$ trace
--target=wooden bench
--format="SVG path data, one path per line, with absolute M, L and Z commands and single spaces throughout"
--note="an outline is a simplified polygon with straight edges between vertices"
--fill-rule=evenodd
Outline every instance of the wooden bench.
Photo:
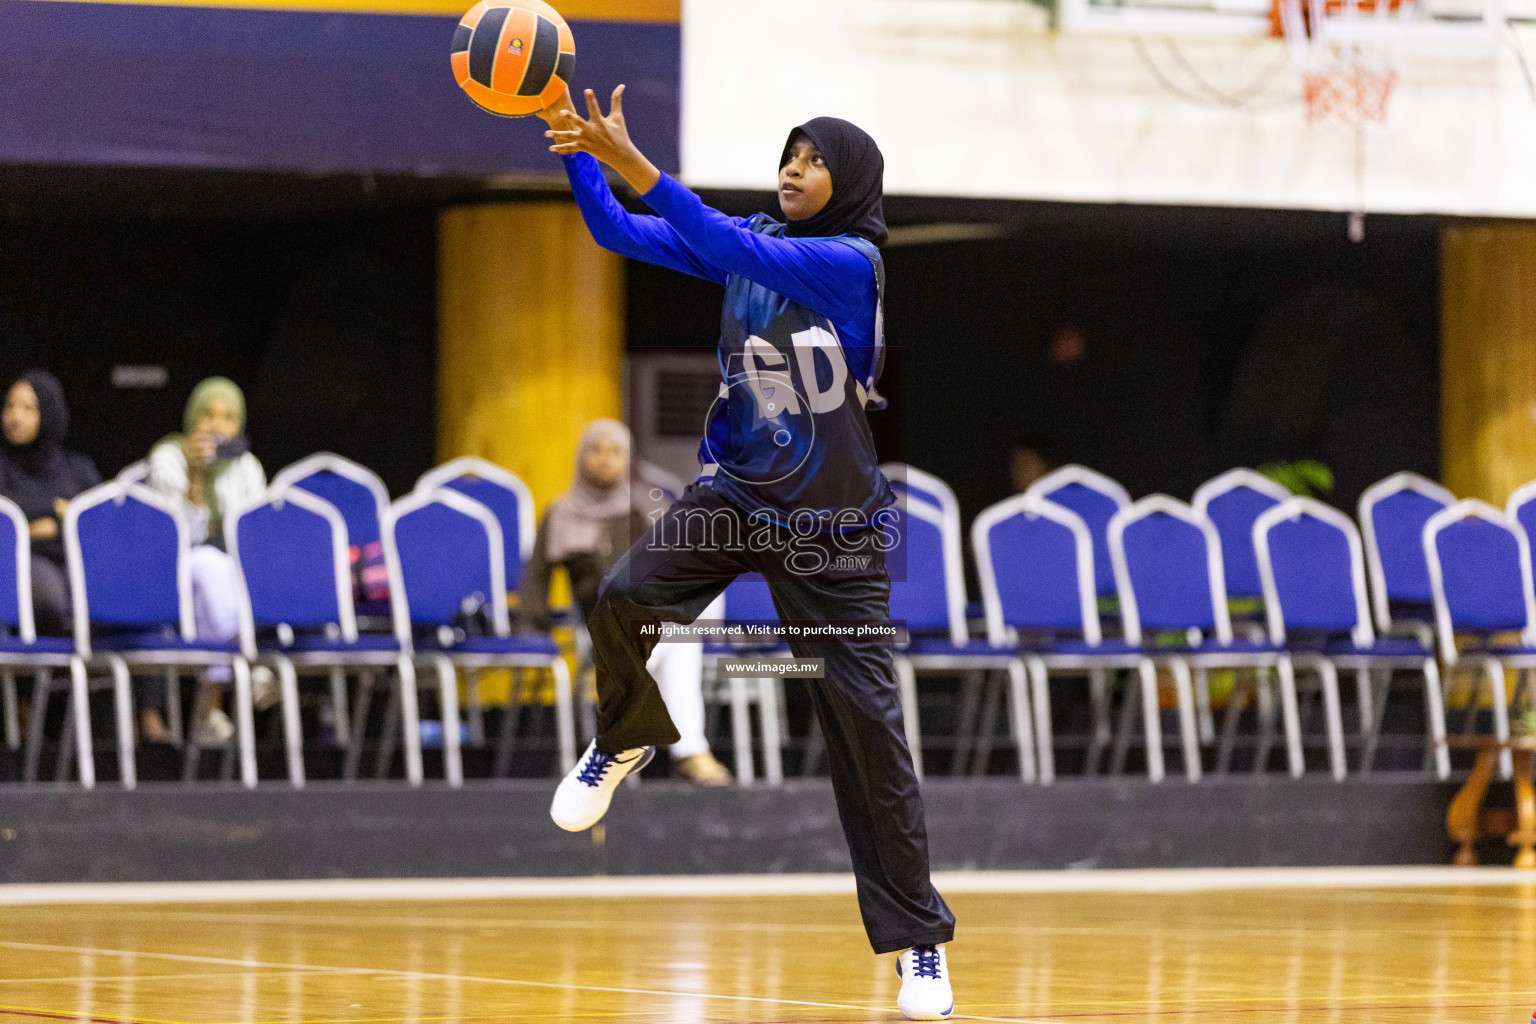
M 1533 754 L 1536 750 L 1536 736 L 1518 736 L 1502 741 L 1490 736 L 1456 736 L 1448 738 L 1449 746 L 1476 750 L 1475 766 L 1467 781 L 1452 801 L 1447 813 L 1447 827 L 1451 839 L 1459 845 L 1453 864 L 1469 866 L 1478 863 L 1474 844 L 1484 838 L 1503 835 L 1510 846 L 1517 848 L 1514 867 L 1536 870 L 1536 786 L 1533 782 Z M 1512 752 L 1516 805 L 1514 809 L 1484 810 L 1483 804 L 1501 753 L 1504 749 Z

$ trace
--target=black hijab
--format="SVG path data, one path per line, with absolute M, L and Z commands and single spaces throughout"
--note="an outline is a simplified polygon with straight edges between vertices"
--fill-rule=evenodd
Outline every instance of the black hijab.
M 61 384 L 51 373 L 39 370 L 28 370 L 12 384 L 24 381 L 32 387 L 37 399 L 40 421 L 37 435 L 31 443 L 13 446 L 8 440 L 0 439 L 0 490 L 19 505 L 29 520 L 53 514 L 53 502 L 56 497 L 71 498 L 81 490 L 63 444 L 69 430 L 69 415 Z
M 781 155 L 780 168 L 789 161 L 792 145 L 803 135 L 823 156 L 832 179 L 833 193 L 826 206 L 811 218 L 787 222 L 785 234 L 790 237 L 828 237 L 851 233 L 883 247 L 888 236 L 883 214 L 883 155 L 874 140 L 864 131 L 848 121 L 831 117 L 818 117 L 792 130 Z

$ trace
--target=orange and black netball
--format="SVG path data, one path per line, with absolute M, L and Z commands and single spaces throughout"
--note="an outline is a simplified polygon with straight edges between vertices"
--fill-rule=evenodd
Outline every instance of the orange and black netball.
M 500 116 L 517 117 L 533 114 L 552 104 L 568 85 L 575 71 L 574 35 L 559 13 L 540 0 L 520 0 L 516 5 L 492 5 L 482 0 L 466 13 L 454 32 L 451 60 L 455 78 L 472 100 L 483 109 Z

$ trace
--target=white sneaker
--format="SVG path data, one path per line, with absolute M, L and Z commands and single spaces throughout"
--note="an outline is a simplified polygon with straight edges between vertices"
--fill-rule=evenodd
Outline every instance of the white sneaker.
M 256 666 L 251 669 L 252 699 L 253 709 L 257 711 L 265 711 L 278 704 L 281 698 L 281 692 L 272 670 L 265 666 Z
M 948 1018 L 954 1011 L 954 1003 L 943 944 L 912 947 L 899 954 L 896 966 L 902 983 L 898 998 L 898 1008 L 908 1020 L 940 1020 Z
M 235 735 L 235 726 L 222 709 L 214 708 L 195 726 L 194 741 L 197 746 L 204 748 L 215 748 L 225 746 Z
M 582 831 L 597 823 L 607 811 L 615 788 L 627 776 L 644 768 L 654 756 L 656 749 L 652 746 L 627 750 L 616 756 L 598 752 L 593 741 L 578 763 L 559 783 L 551 805 L 550 814 L 555 823 L 563 829 L 573 832 Z

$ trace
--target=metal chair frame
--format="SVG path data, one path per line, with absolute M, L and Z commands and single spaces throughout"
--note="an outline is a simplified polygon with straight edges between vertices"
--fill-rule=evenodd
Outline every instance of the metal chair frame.
M 919 674 L 1003 671 L 1007 676 L 1008 723 L 1017 746 L 1020 781 L 1034 784 L 1041 776 L 1037 738 L 1038 726 L 1030 721 L 1039 714 L 1033 709 L 1027 682 L 1028 664 L 1015 645 L 1004 639 L 992 644 L 993 650 L 972 650 L 966 622 L 961 530 L 958 504 L 937 506 L 907 491 L 898 495 L 897 505 L 910 517 L 932 525 L 940 530 L 944 565 L 943 582 L 949 641 L 957 650 L 947 653 L 913 652 L 899 648 L 892 653 L 903 707 L 904 730 L 917 776 L 923 778 L 923 762 L 916 679 Z M 942 481 L 922 474 L 933 486 L 924 486 L 938 494 L 952 493 Z M 1048 716 L 1045 728 L 1049 732 Z
M 1428 647 L 1436 643 L 1432 625 L 1412 620 L 1392 620 L 1390 597 L 1376 532 L 1373 510 L 1378 502 L 1404 491 L 1411 491 L 1440 502 L 1443 507 L 1451 507 L 1457 500 L 1449 490 L 1417 473 L 1401 472 L 1389 476 L 1367 488 L 1360 497 L 1357 510 L 1360 529 L 1364 544 L 1376 631 L 1383 635 L 1410 635 L 1421 640 Z
M 1096 764 L 1098 751 L 1110 741 L 1108 672 L 1121 669 L 1141 669 L 1146 659 L 1138 653 L 1109 652 L 1086 654 L 1019 649 L 1017 631 L 1006 623 L 990 540 L 990 531 L 997 524 L 1021 514 L 1047 519 L 1071 531 L 1076 553 L 1081 632 L 1084 641 L 1090 648 L 1099 646 L 1103 640 L 1098 610 L 1092 536 L 1085 522 L 1072 511 L 1028 491 L 983 509 L 972 524 L 971 539 L 982 590 L 988 642 L 997 648 L 1018 650 L 1030 682 L 1035 734 L 1033 743 L 1038 761 L 1038 779 L 1044 786 L 1055 779 L 1054 746 L 1050 717 L 1049 678 L 1052 673 L 1085 674 L 1088 678 L 1095 725 L 1089 756 L 1090 768 Z M 1162 775 L 1159 724 L 1149 719 L 1149 773 L 1159 782 Z M 1155 711 L 1155 675 L 1151 680 Z M 1143 672 L 1143 689 L 1148 680 Z
M 22 738 L 16 678 L 17 671 L 34 676 L 33 702 L 27 731 L 24 758 L 23 782 L 35 782 L 40 755 L 48 695 L 52 692 L 52 671 L 63 667 L 70 671 L 70 712 L 66 717 L 72 720 L 74 744 L 79 753 L 79 773 L 82 788 L 95 788 L 95 776 L 88 701 L 88 679 L 84 661 L 74 653 L 9 651 L 0 650 L 0 708 L 6 745 L 13 752 L 21 750 Z M 37 640 L 31 584 L 31 547 L 27 521 L 19 506 L 0 496 L 0 513 L 11 522 L 15 537 L 17 636 L 23 645 L 34 645 Z
M 1142 648 L 1152 665 L 1167 665 L 1174 677 L 1186 778 L 1193 783 L 1202 778 L 1201 745 L 1214 739 L 1207 675 L 1209 668 L 1278 668 L 1288 740 L 1294 748 L 1300 741 L 1294 674 L 1286 660 L 1277 653 L 1262 651 L 1222 650 L 1234 642 L 1226 596 L 1224 568 L 1219 534 L 1209 518 L 1184 502 L 1167 495 L 1156 494 L 1145 497 L 1118 512 L 1109 524 L 1109 545 L 1120 598 L 1122 623 L 1127 644 L 1144 645 L 1140 612 L 1125 546 L 1125 530 L 1154 515 L 1165 514 L 1197 528 L 1204 539 L 1215 648 L 1207 648 L 1201 629 L 1191 629 L 1188 647 L 1161 652 L 1156 648 Z M 1157 724 L 1155 667 L 1142 667 L 1148 733 Z M 1334 722 L 1337 710 L 1336 689 L 1330 704 L 1325 680 L 1324 689 L 1330 724 Z M 1297 775 L 1297 766 L 1293 758 L 1291 772 Z
M 1435 633 L 1448 675 L 1459 663 L 1482 667 L 1490 691 L 1495 738 L 1507 740 L 1510 734 L 1508 707 L 1510 695 L 1505 684 L 1505 669 L 1536 670 L 1536 600 L 1533 596 L 1533 579 L 1530 543 L 1525 531 L 1516 519 L 1481 501 L 1466 499 L 1452 504 L 1433 516 L 1424 524 L 1422 540 L 1428 566 L 1436 616 Z M 1517 543 L 1525 622 L 1520 628 L 1521 646 L 1529 650 L 1501 653 L 1457 650 L 1455 625 L 1452 620 L 1444 584 L 1444 571 L 1436 540 L 1443 530 L 1465 519 L 1476 517 L 1512 533 Z M 1513 775 L 1513 759 L 1508 749 L 1500 753 L 1500 774 L 1507 779 Z
M 1424 676 L 1427 723 L 1437 778 L 1448 778 L 1450 765 L 1446 741 L 1442 683 L 1433 647 L 1426 648 L 1424 656 L 1378 654 L 1370 651 L 1376 642 L 1367 593 L 1363 544 L 1354 522 L 1341 512 L 1318 501 L 1302 497 L 1293 497 L 1261 514 L 1254 523 L 1253 537 L 1263 585 L 1268 633 L 1272 644 L 1287 644 L 1284 608 L 1279 596 L 1268 535 L 1280 523 L 1294 521 L 1306 514 L 1343 533 L 1350 553 L 1351 585 L 1357 613 L 1350 637 L 1359 652 L 1323 655 L 1290 649 L 1285 657 L 1294 663 L 1312 668 L 1325 676 L 1324 693 L 1338 690 L 1337 669 L 1354 670 L 1362 745 L 1360 772 L 1368 772 L 1380 723 L 1378 708 L 1384 710 L 1392 670 L 1416 670 Z M 1337 781 L 1344 778 L 1346 769 L 1341 742 L 1338 748 L 1330 747 L 1332 774 Z M 1299 727 L 1295 732 L 1287 731 L 1293 773 L 1299 756 Z M 1378 701 L 1372 675 L 1385 671 L 1386 683 Z
M 458 724 L 456 669 L 475 670 L 491 668 L 547 668 L 554 674 L 559 768 L 562 774 L 574 766 L 577 758 L 571 677 L 562 655 L 429 651 L 416 653 L 416 661 L 429 665 L 437 672 L 444 710 L 444 759 L 454 763 L 460 760 Z M 395 634 L 404 649 L 413 643 L 413 628 L 395 531 L 401 519 L 431 504 L 441 504 L 477 521 L 486 530 L 490 560 L 489 573 L 492 593 L 505 593 L 505 569 L 502 532 L 494 513 L 484 505 L 450 488 L 441 487 L 430 490 L 417 490 L 390 505 L 386 513 L 384 537 L 386 559 L 391 575 L 391 593 L 399 593 L 401 599 L 393 602 Z M 504 601 L 487 601 L 496 637 L 510 636 L 510 618 Z M 413 737 L 406 740 L 415 747 L 415 758 L 420 758 L 419 724 L 412 722 Z M 402 706 L 405 718 L 417 719 L 413 701 Z M 462 767 L 452 765 L 449 770 L 462 778 Z
M 216 666 L 229 666 L 233 671 L 240 778 L 246 789 L 257 785 L 252 694 L 249 664 L 240 652 L 147 647 L 143 649 L 93 652 L 87 575 L 79 537 L 79 519 L 83 514 L 100 505 L 132 499 L 165 514 L 174 525 L 177 536 L 178 631 L 182 640 L 189 643 L 196 641 L 188 560 L 190 546 L 187 526 L 172 502 L 141 484 L 113 480 L 80 494 L 70 503 L 62 526 L 72 593 L 76 653 L 88 665 L 103 665 L 113 677 L 120 775 L 125 789 L 135 789 L 137 782 L 134 760 L 135 734 L 132 709 L 131 674 L 132 668 L 157 668 L 174 672 L 186 668 L 205 669 Z M 195 771 L 198 747 L 190 741 L 187 745 L 187 772 Z

